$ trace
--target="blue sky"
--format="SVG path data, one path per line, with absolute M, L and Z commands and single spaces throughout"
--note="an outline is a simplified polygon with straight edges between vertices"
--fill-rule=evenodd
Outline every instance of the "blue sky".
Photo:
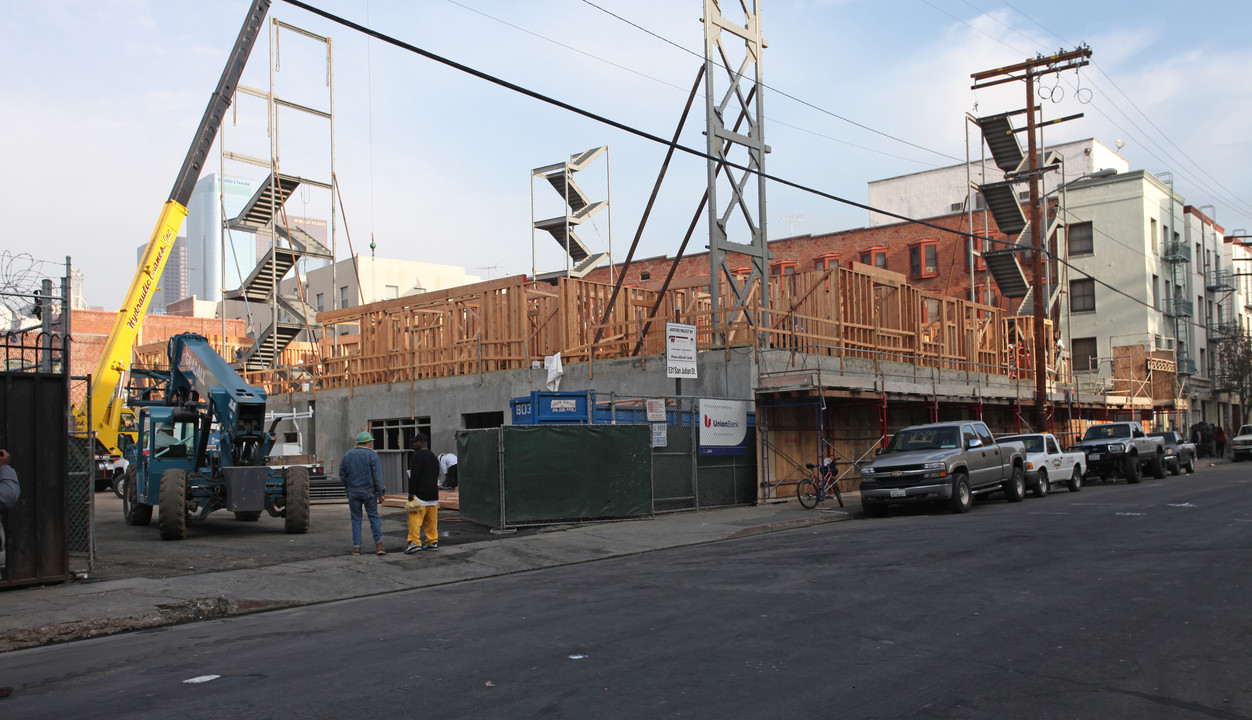
M 972 92 L 969 74 L 1088 43 L 1094 65 L 1061 77 L 1064 99 L 1044 104 L 1047 118 L 1085 112 L 1087 117 L 1049 130 L 1049 142 L 1094 137 L 1110 147 L 1120 138 L 1132 168 L 1173 173 L 1188 204 L 1216 206 L 1216 219 L 1228 231 L 1252 226 L 1252 52 L 1247 45 L 1252 3 L 1232 0 L 1187 5 L 1162 2 L 996 2 L 992 0 L 761 0 L 765 38 L 767 171 L 852 201 L 866 202 L 868 181 L 956 163 L 965 157 L 964 112 L 985 114 L 1024 106 L 1022 85 Z M 0 11 L 0 58 L 7 70 L 0 79 L 0 206 L 7 216 L 4 249 L 60 263 L 67 254 L 86 275 L 87 302 L 116 309 L 134 272 L 135 247 L 146 242 L 248 6 L 243 0 L 9 0 Z M 461 265 L 484 277 L 532 272 L 530 170 L 598 145 L 609 145 L 614 254 L 623 258 L 663 157 L 664 148 L 386 46 L 276 0 L 270 15 L 334 39 L 336 167 L 353 247 L 366 254 L 372 232 L 379 256 Z M 700 0 L 594 0 L 595 4 L 664 37 L 664 42 L 580 0 L 491 1 L 487 0 L 310 0 L 313 4 L 439 54 L 660 136 L 671 136 L 696 71 L 703 38 Z M 676 157 L 638 252 L 641 258 L 674 253 L 705 187 L 704 161 Z M 766 216 L 771 238 L 866 226 L 867 212 L 823 198 L 771 185 Z M 280 36 L 279 94 L 323 108 L 327 100 L 320 50 L 292 35 Z M 328 174 L 328 134 L 324 126 L 286 114 L 279 121 L 283 170 L 316 176 Z M 228 125 L 227 146 L 239 152 L 268 154 L 261 104 L 243 99 Z M 259 88 L 267 85 L 269 38 L 259 42 L 244 81 Z M 611 220 L 606 213 L 579 234 L 595 250 L 608 243 Z M 683 144 L 703 149 L 703 103 L 699 101 L 682 137 Z M 325 217 L 330 199 L 310 192 L 288 210 Z M 593 198 L 609 194 L 603 166 L 595 166 L 584 181 Z M 539 270 L 562 265 L 551 239 L 539 238 Z M 536 187 L 539 216 L 544 213 L 547 188 Z M 256 174 L 245 167 L 227 164 L 227 174 Z M 338 254 L 349 254 L 341 223 Z M 703 250 L 704 225 L 692 250 Z

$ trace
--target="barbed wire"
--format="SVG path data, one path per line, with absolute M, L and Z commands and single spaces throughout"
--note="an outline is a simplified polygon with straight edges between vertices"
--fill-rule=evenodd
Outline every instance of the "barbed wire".
M 33 296 L 36 290 L 40 290 L 44 278 L 54 279 L 53 290 L 54 298 L 59 302 L 60 283 L 59 278 L 63 274 L 65 265 L 61 262 L 38 259 L 29 253 L 5 250 L 0 252 L 0 305 L 9 312 L 0 321 L 7 326 L 4 330 L 16 330 L 20 326 L 28 325 L 34 303 Z

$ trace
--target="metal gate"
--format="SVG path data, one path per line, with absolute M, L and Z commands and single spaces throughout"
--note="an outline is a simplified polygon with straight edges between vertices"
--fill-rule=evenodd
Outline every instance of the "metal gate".
M 651 397 L 625 396 L 612 393 L 595 396 L 595 422 L 619 424 L 650 424 L 657 429 L 662 423 L 647 423 L 646 400 L 660 400 L 665 404 L 664 444 L 652 447 L 652 479 L 654 512 L 670 512 L 754 504 L 757 498 L 754 412 L 750 413 L 746 439 L 746 453 L 739 455 L 700 455 L 700 398 L 684 396 L 672 397 Z
M 0 585 L 19 585 L 67 580 L 70 575 L 67 512 L 70 497 L 67 470 L 67 428 L 68 386 L 65 372 L 55 372 L 48 354 L 55 353 L 55 365 L 61 365 L 60 339 L 48 344 L 42 333 L 5 334 L 2 346 L 6 369 L 0 372 L 0 446 L 12 455 L 11 465 L 18 475 L 21 492 L 17 504 L 4 516 L 7 564 Z

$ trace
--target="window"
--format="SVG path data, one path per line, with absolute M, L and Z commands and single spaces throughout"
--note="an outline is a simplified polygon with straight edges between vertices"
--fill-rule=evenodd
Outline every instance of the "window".
M 379 452 L 394 451 L 407 451 L 411 449 L 411 441 L 416 432 L 421 432 L 430 435 L 430 417 L 426 417 L 370 420 L 370 432 L 375 438 L 374 449 Z
M 1206 351 L 1203 347 L 1200 350 L 1200 367 L 1202 371 L 1205 371 L 1205 374 L 1211 376 L 1211 368 L 1208 367 L 1206 357 Z
M 1152 291 L 1152 307 L 1158 309 L 1160 308 L 1159 299 L 1159 276 L 1153 274 L 1152 279 L 1151 293 Z
M 910 275 L 915 278 L 935 277 L 938 273 L 937 250 L 937 240 L 921 240 L 909 247 L 910 267 Z
M 998 302 L 998 295 L 995 287 L 980 287 L 974 288 L 974 302 L 982 303 L 993 306 L 996 306 Z
M 317 312 L 324 312 L 324 293 L 317 293 L 315 298 L 316 308 Z
M 1076 255 L 1091 254 L 1094 252 L 1093 235 L 1093 226 L 1091 222 L 1085 222 L 1081 223 L 1073 223 L 1068 226 L 1068 233 L 1069 251 L 1070 255 Z
M 1048 454 L 1059 454 L 1060 451 L 1056 443 L 1054 438 L 1050 436 L 1045 436 L 1045 441 Z
M 1152 218 L 1150 221 L 1150 236 L 1149 241 L 1155 253 L 1157 250 L 1157 227 L 1158 223 L 1156 219 Z M 1162 246 L 1167 243 L 1162 242 Z M 1162 236 L 1162 240 L 1164 240 L 1164 236 Z
M 824 270 L 840 267 L 841 255 L 836 253 L 826 253 L 815 258 L 815 269 Z
M 1076 372 L 1082 372 L 1096 369 L 1097 347 L 1097 338 L 1091 337 L 1089 338 L 1073 338 L 1072 343 L 1072 369 Z
M 886 269 L 887 263 L 886 248 L 880 247 L 872 247 L 860 252 L 860 262 L 864 264 Z
M 340 286 L 340 308 L 345 308 L 350 307 L 349 298 L 349 286 Z
M 770 269 L 770 274 L 774 276 L 795 274 L 797 267 L 797 261 L 785 260 L 771 264 Z
M 384 285 L 383 299 L 395 299 L 399 297 L 399 293 L 398 286 L 394 285 Z
M 1072 280 L 1070 284 L 1070 298 L 1071 310 L 1075 312 L 1096 311 L 1095 284 L 1094 279 L 1083 279 L 1081 280 Z

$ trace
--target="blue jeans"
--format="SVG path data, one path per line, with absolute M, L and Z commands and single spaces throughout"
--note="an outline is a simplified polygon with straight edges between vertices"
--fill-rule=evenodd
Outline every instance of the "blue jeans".
M 360 547 L 362 536 L 362 506 L 368 516 L 371 530 L 375 544 L 380 543 L 382 539 L 381 523 L 377 508 L 377 498 L 373 496 L 361 497 L 349 495 L 349 507 L 351 520 L 353 547 Z

